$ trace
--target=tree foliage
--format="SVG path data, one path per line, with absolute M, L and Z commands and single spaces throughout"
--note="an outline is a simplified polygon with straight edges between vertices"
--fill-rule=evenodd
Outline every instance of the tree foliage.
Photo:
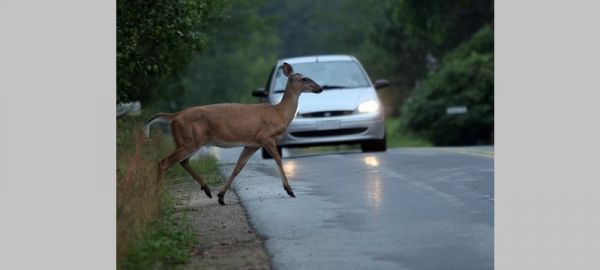
M 388 65 L 392 72 L 390 78 L 394 85 L 394 113 L 400 112 L 403 101 L 410 95 L 412 91 L 429 72 L 439 66 L 440 60 L 450 51 L 468 39 L 483 26 L 493 23 L 493 0 L 387 0 L 386 5 L 385 21 L 379 26 L 379 34 L 373 36 L 374 43 L 382 49 L 391 61 Z
M 248 1 L 236 0 L 233 4 L 228 19 L 216 24 L 216 32 L 211 46 L 201 53 L 195 55 L 182 78 L 182 83 L 185 91 L 180 104 L 184 107 L 214 103 L 229 102 L 257 102 L 250 94 L 253 89 L 264 84 L 266 80 L 271 67 L 277 59 L 279 50 L 279 38 L 275 30 L 277 25 L 272 17 L 260 14 L 260 9 L 266 1 L 260 0 L 252 0 Z
M 494 73 L 493 32 L 490 27 L 484 27 L 469 40 L 448 54 L 443 60 L 442 64 L 438 70 L 429 74 L 420 88 L 417 88 L 405 104 L 403 116 L 406 120 L 406 126 L 410 129 L 427 137 L 436 145 L 463 145 L 487 143 L 493 143 L 494 111 Z M 447 114 L 446 109 L 451 106 L 467 106 L 468 112 L 464 114 Z
M 264 86 L 270 71 L 278 58 L 319 54 L 353 54 L 358 56 L 371 74 L 380 75 L 370 72 L 382 63 L 369 53 L 364 53 L 371 42 L 368 36 L 375 30 L 373 22 L 383 13 L 383 6 L 376 6 L 377 0 L 358 1 L 336 0 L 327 1 L 309 0 L 302 1 L 284 0 L 255 0 L 245 1 L 239 0 L 233 2 L 229 18 L 215 26 L 218 30 L 209 48 L 194 57 L 183 78 L 185 93 L 183 100 L 183 107 L 220 102 L 254 102 L 258 100 L 250 95 L 250 91 L 257 87 Z M 376 50 L 372 45 L 369 49 Z
M 118 0 L 117 6 L 117 101 L 139 100 L 143 101 L 173 96 L 181 93 L 167 91 L 167 85 L 177 81 L 177 75 L 188 63 L 193 52 L 201 50 L 205 47 L 212 31 L 213 24 L 224 16 L 226 3 L 222 1 L 198 0 L 180 0 L 176 1 L 158 0 Z
M 468 39 L 484 25 L 493 22 L 493 0 L 393 0 L 394 4 L 392 8 L 393 20 L 404 28 L 405 33 L 430 45 L 429 47 L 434 55 L 439 56 L 452 49 L 462 42 Z

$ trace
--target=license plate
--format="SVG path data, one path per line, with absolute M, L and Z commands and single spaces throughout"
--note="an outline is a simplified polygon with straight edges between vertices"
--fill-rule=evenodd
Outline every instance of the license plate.
M 338 129 L 340 128 L 340 121 L 338 120 L 324 120 L 326 121 L 321 121 L 317 122 L 317 129 L 319 130 Z

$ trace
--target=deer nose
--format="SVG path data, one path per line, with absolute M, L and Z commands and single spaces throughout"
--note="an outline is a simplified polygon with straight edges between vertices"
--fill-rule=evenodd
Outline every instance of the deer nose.
M 318 93 L 319 93 L 323 92 L 323 88 L 321 87 L 320 87 L 315 91 L 313 92 Z

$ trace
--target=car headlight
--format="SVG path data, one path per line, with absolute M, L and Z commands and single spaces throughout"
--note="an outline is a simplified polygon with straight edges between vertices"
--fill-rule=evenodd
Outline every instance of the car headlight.
M 358 112 L 361 113 L 366 113 L 375 112 L 379 110 L 379 104 L 377 101 L 373 100 L 369 100 L 369 101 L 362 102 L 358 107 Z

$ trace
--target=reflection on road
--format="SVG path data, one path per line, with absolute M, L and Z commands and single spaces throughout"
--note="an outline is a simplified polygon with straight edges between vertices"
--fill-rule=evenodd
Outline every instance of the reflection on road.
M 379 165 L 379 163 L 376 157 L 372 156 L 368 156 L 363 159 L 364 163 L 370 166 L 375 167 Z
M 292 160 L 293 161 L 285 161 L 283 165 L 283 168 L 285 173 L 288 178 L 288 179 L 294 177 L 296 174 L 297 166 L 296 162 Z
M 367 200 L 372 209 L 378 214 L 381 207 L 382 197 L 382 183 L 380 173 L 377 167 L 379 163 L 378 159 L 374 156 L 368 156 L 363 159 L 363 161 L 365 164 L 371 167 L 367 173 L 367 186 L 365 190 Z

